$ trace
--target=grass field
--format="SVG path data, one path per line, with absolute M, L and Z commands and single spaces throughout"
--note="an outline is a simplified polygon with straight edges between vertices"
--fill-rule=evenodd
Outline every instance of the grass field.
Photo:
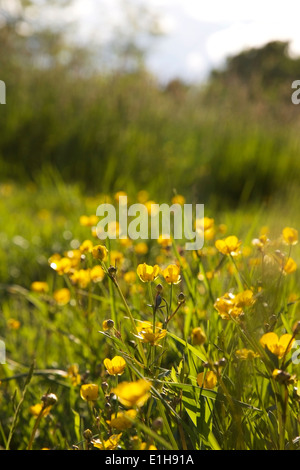
M 182 243 L 172 240 L 163 243 L 158 240 L 108 240 L 104 243 L 95 236 L 95 209 L 106 199 L 117 205 L 118 193 L 85 195 L 78 186 L 65 184 L 57 175 L 52 180 L 46 179 L 25 185 L 3 183 L 0 188 L 1 246 L 0 256 L 1 304 L 1 337 L 6 349 L 6 363 L 0 366 L 0 443 L 2 449 L 153 449 L 176 450 L 297 449 L 299 445 L 300 380 L 296 340 L 300 330 L 298 262 L 299 264 L 297 197 L 261 205 L 215 210 L 205 205 L 204 248 L 196 252 L 184 251 Z M 130 196 L 132 202 L 156 200 L 152 194 L 138 192 Z M 93 249 L 100 244 L 107 248 Z

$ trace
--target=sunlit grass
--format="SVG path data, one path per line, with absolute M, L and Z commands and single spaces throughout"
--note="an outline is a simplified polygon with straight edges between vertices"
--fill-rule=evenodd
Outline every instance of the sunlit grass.
M 95 220 L 89 219 L 103 200 L 104 195 L 83 198 L 78 188 L 58 183 L 54 187 L 2 185 L 0 211 L 3 222 L 1 229 L 1 337 L 6 347 L 6 364 L 0 365 L 0 440 L 2 448 L 17 449 L 196 449 L 297 449 L 299 432 L 299 369 L 293 341 L 299 339 L 299 253 L 297 228 L 300 222 L 293 217 L 295 205 L 282 212 L 285 201 L 274 204 L 269 211 L 267 206 L 212 212 L 208 206 L 204 248 L 196 252 L 185 251 L 180 243 L 163 243 L 159 240 L 110 240 L 104 243 L 95 236 Z M 116 195 L 105 195 L 110 201 L 117 201 Z M 16 207 L 25 209 L 16 214 Z M 94 248 L 106 244 L 105 249 Z

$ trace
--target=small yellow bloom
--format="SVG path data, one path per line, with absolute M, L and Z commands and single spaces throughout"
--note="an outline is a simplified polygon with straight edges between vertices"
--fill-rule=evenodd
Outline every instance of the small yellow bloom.
M 66 274 L 67 273 L 71 270 L 72 266 L 72 263 L 69 257 L 63 257 L 59 259 L 57 258 L 55 259 L 54 260 L 52 256 L 50 259 L 50 267 L 54 270 L 60 275 Z
M 86 401 L 96 401 L 98 397 L 99 390 L 99 386 L 96 384 L 88 383 L 90 384 L 83 384 L 80 389 L 80 394 L 82 399 Z
M 253 305 L 255 302 L 254 295 L 253 297 L 253 292 L 250 289 L 246 290 L 235 295 L 234 302 L 236 306 L 236 307 L 241 308 Z
M 137 279 L 136 274 L 136 272 L 134 271 L 129 271 L 124 274 L 124 281 L 129 284 L 133 284 L 136 280 Z
M 114 321 L 111 319 L 106 319 L 108 320 L 104 320 L 102 325 L 103 331 L 107 331 L 114 327 Z
M 226 293 L 225 295 L 217 299 L 215 303 L 214 304 L 215 309 L 217 310 L 222 319 L 229 320 L 232 318 L 230 317 L 236 318 L 243 314 L 244 313 L 242 309 L 242 308 L 236 306 L 235 301 L 235 296 L 231 293 Z
M 107 248 L 103 245 L 97 245 L 93 247 L 92 252 L 93 257 L 102 261 L 106 261 L 108 252 Z
M 267 347 L 271 353 L 275 355 L 280 359 L 291 350 L 294 340 L 291 334 L 286 334 L 283 335 L 279 338 L 277 334 L 273 332 L 270 332 L 263 335 L 260 340 L 261 345 L 265 348 Z
M 216 387 L 217 383 L 217 378 L 216 374 L 212 371 L 207 371 L 205 375 L 204 372 L 199 373 L 197 376 L 197 382 L 199 386 L 208 389 L 212 389 Z
M 78 365 L 74 364 L 75 365 L 72 365 L 68 368 L 67 375 L 70 379 L 73 386 L 79 385 L 81 382 L 81 377 L 79 373 L 79 370 Z
M 56 301 L 58 305 L 65 305 L 70 301 L 71 295 L 70 290 L 66 288 L 56 290 L 53 294 L 53 297 L 55 301 Z
M 172 204 L 178 204 L 182 206 L 185 204 L 185 200 L 184 196 L 177 194 L 179 195 L 175 195 L 172 199 L 172 201 L 171 199 Z
M 153 346 L 157 345 L 158 342 L 166 336 L 167 332 L 168 331 L 157 326 L 155 328 L 155 332 L 153 332 L 153 328 L 152 324 L 150 328 L 147 327 L 140 330 L 138 335 L 137 338 L 141 339 L 143 343 L 148 343 Z
M 111 360 L 108 358 L 104 359 L 104 366 L 106 367 L 107 371 L 110 375 L 122 375 L 125 369 L 126 365 L 126 363 L 122 356 L 116 356 Z
M 131 428 L 133 424 L 131 420 L 135 419 L 136 415 L 137 415 L 137 411 L 133 409 L 130 409 L 126 411 L 121 411 L 116 414 L 116 413 L 111 415 L 111 419 L 107 422 L 111 428 L 114 428 L 118 430 L 123 430 Z
M 100 439 L 93 439 L 91 442 L 94 446 L 95 447 L 101 450 L 115 450 L 117 447 L 121 438 L 122 434 L 123 433 L 121 433 L 117 435 L 115 434 L 110 436 L 108 440 L 102 442 Z
M 17 320 L 13 318 L 9 318 L 7 321 L 7 325 L 9 329 L 13 330 L 17 330 L 19 329 L 21 325 L 20 321 Z
M 86 240 L 80 245 L 79 249 L 81 253 L 88 253 L 92 251 L 93 246 L 93 242 L 90 240 Z
M 242 242 L 238 240 L 239 239 L 235 236 L 229 236 L 224 239 L 225 240 L 218 239 L 220 240 L 216 240 L 215 245 L 218 250 L 219 251 L 223 254 L 226 255 L 237 256 L 239 253 L 239 248 Z
M 123 382 L 119 384 L 116 388 L 112 389 L 112 393 L 116 395 L 121 403 L 122 404 L 127 407 L 133 407 L 135 406 L 140 407 L 144 405 L 144 404 L 151 396 L 149 392 L 151 385 L 146 379 L 141 379 L 134 382 Z
M 90 269 L 90 276 L 91 280 L 95 283 L 100 282 L 104 279 L 105 273 L 101 266 L 99 265 L 97 265 Z
M 158 276 L 160 272 L 160 269 L 158 265 L 151 266 L 144 263 L 142 264 L 139 264 L 137 268 L 137 273 L 139 277 L 142 282 L 147 282 L 154 281 Z
M 259 356 L 258 354 L 251 350 L 244 348 L 243 349 L 237 350 L 235 353 L 237 357 L 238 358 L 242 360 L 250 360 Z
M 289 227 L 285 227 L 282 232 L 282 234 L 284 242 L 288 245 L 296 245 L 298 242 L 298 232 L 296 229 Z
M 41 413 L 42 409 L 43 411 L 42 414 L 43 417 L 48 415 L 50 413 L 51 407 L 52 406 L 45 407 L 44 410 L 43 408 L 43 403 L 39 403 L 39 404 L 34 405 L 29 408 L 31 414 L 35 416 L 36 417 Z
M 165 249 L 171 246 L 172 246 L 172 240 L 170 236 L 171 235 L 162 234 L 158 237 L 157 241 L 160 246 Z
M 174 264 L 172 264 L 163 270 L 163 274 L 162 272 L 164 278 L 168 284 L 177 284 L 179 283 L 181 279 L 180 272 L 180 267 Z
M 195 345 L 200 345 L 204 344 L 206 340 L 206 336 L 202 328 L 201 327 L 197 327 L 193 329 L 191 334 L 192 342 Z
M 134 245 L 134 249 L 135 253 L 140 254 L 138 255 L 146 254 L 148 251 L 148 246 L 145 242 L 141 242 Z
M 79 269 L 81 270 L 76 270 L 70 277 L 70 279 L 72 283 L 77 285 L 81 288 L 83 289 L 87 287 L 90 282 L 90 270 L 86 269 Z
M 86 215 L 81 215 L 79 221 L 81 226 L 92 227 L 98 224 L 99 218 L 95 215 L 88 216 Z
M 291 274 L 295 272 L 297 268 L 297 264 L 296 263 L 293 259 L 289 257 L 287 261 L 285 263 L 283 267 L 283 270 L 285 274 Z
M 31 284 L 31 290 L 38 293 L 44 293 L 48 292 L 49 288 L 47 282 L 36 281 Z

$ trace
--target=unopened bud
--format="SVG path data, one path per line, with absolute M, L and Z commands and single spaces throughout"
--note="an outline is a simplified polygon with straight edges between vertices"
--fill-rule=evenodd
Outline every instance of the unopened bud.
M 42 399 L 41 399 L 44 404 L 45 407 L 52 406 L 57 402 L 57 397 L 54 393 L 50 393 L 42 396 Z

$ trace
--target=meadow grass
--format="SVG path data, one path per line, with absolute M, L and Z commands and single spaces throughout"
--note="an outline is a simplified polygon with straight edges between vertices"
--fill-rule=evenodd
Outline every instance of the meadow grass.
M 57 178 L 55 184 L 49 184 L 46 178 L 42 181 L 22 187 L 14 184 L 1 184 L 1 229 L 0 273 L 1 279 L 1 338 L 6 348 L 6 363 L 0 366 L 0 441 L 2 449 L 127 449 L 260 450 L 297 449 L 299 438 L 299 367 L 293 341 L 299 339 L 299 284 L 297 268 L 299 254 L 297 231 L 282 232 L 287 226 L 297 230 L 297 196 L 263 205 L 256 204 L 218 210 L 213 205 L 205 207 L 206 224 L 204 248 L 196 252 L 184 251 L 183 245 L 174 241 L 162 244 L 157 241 L 108 240 L 105 244 L 95 236 L 95 220 L 89 218 L 104 199 L 117 204 L 117 193 L 84 196 L 77 185 L 69 186 Z M 228 235 L 234 237 L 227 252 Z M 94 250 L 98 244 L 106 245 L 106 249 Z M 138 193 L 133 201 L 147 195 Z

